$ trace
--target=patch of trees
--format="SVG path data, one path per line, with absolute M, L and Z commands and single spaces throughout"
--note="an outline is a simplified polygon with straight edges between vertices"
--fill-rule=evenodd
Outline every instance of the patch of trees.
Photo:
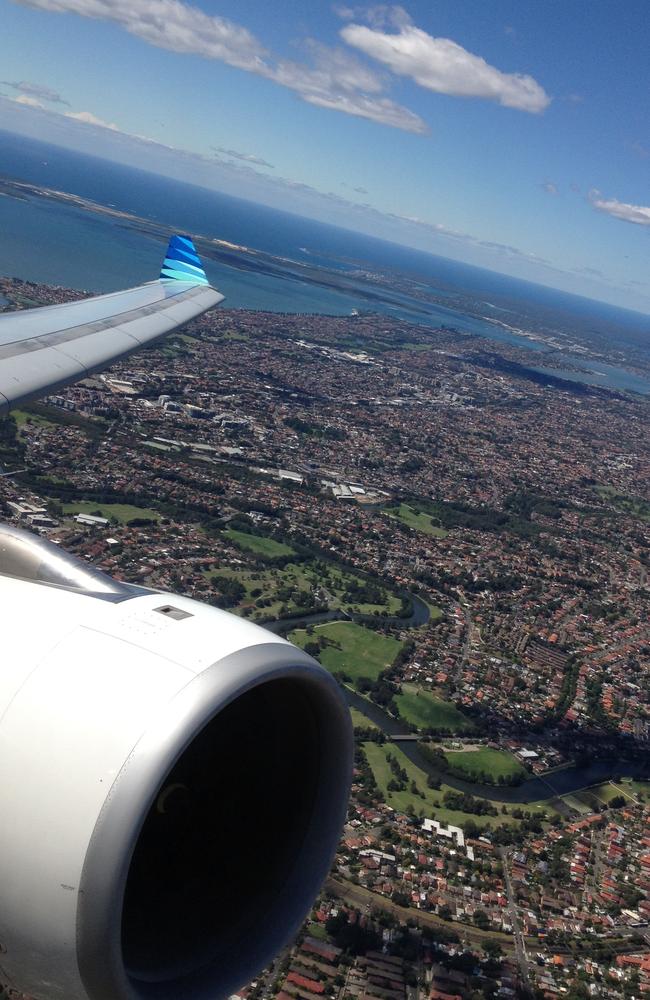
M 8 416 L 0 419 L 0 460 L 3 462 L 8 460 L 19 461 L 23 461 L 25 453 L 25 444 L 19 439 L 18 435 L 16 422 L 12 416 Z
M 402 791 L 406 789 L 408 781 L 408 775 L 405 769 L 400 765 L 398 760 L 390 752 L 386 752 L 386 759 L 389 764 L 393 777 L 388 783 L 387 787 L 389 791 Z
M 495 806 L 486 800 L 475 797 L 471 794 L 455 790 L 448 790 L 443 797 L 443 801 L 446 808 L 479 816 L 483 815 L 498 816 L 498 812 Z
M 360 785 L 360 791 L 356 793 L 359 801 L 366 805 L 373 805 L 378 801 L 384 801 L 384 795 L 377 785 L 372 770 L 369 765 L 363 749 L 359 744 L 355 744 L 354 751 L 354 755 L 355 783 Z
M 521 784 L 525 780 L 526 776 L 522 771 L 519 771 L 508 774 L 500 774 L 496 777 L 491 773 L 481 769 L 470 771 L 456 765 L 447 763 L 447 770 L 448 773 L 458 778 L 467 780 L 478 783 L 502 787 L 515 787 Z
M 358 677 L 356 683 L 356 687 L 359 692 L 368 694 L 377 704 L 391 712 L 391 714 L 397 715 L 397 707 L 394 700 L 397 688 L 382 675 L 378 680 L 374 681 L 370 678 L 366 677 Z
M 460 502 L 432 501 L 426 498 L 416 498 L 411 502 L 420 510 L 430 515 L 446 528 L 460 528 L 499 533 L 507 531 L 527 539 L 536 537 L 539 533 L 539 528 L 526 517 L 514 510 L 499 510 L 485 506 L 475 507 Z
M 403 645 L 394 660 L 391 669 L 395 670 L 406 664 L 415 651 L 416 646 L 414 640 L 408 640 Z
M 321 437 L 339 441 L 346 440 L 346 433 L 341 429 L 331 425 L 327 425 L 323 426 L 310 423 L 298 417 L 289 417 L 284 420 L 285 425 L 299 433 L 311 436 Z
M 347 583 L 347 589 L 344 595 L 344 601 L 354 604 L 385 604 L 387 600 L 386 592 L 377 584 L 369 580 L 359 580 L 356 578 L 351 578 Z
M 356 956 L 381 947 L 382 940 L 380 934 L 368 926 L 362 926 L 358 920 L 354 923 L 350 923 L 347 911 L 341 908 L 335 916 L 330 916 L 325 925 L 327 933 L 334 941 L 336 946 Z
M 374 742 L 383 745 L 386 741 L 386 737 L 382 730 L 372 726 L 365 727 L 363 726 L 354 726 L 354 738 L 357 743 L 368 742 Z
M 212 602 L 215 606 L 223 609 L 235 607 L 241 602 L 246 595 L 246 589 L 242 583 L 236 579 L 224 576 L 212 576 L 212 584 L 216 586 L 220 593 Z
M 415 472 L 424 468 L 424 461 L 416 456 L 411 456 L 400 464 L 399 468 L 401 472 Z

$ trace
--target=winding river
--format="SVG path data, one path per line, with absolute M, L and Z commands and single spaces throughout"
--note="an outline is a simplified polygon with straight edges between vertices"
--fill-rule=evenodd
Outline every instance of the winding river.
M 407 728 L 403 722 L 393 717 L 373 702 L 344 685 L 343 692 L 349 706 L 357 709 L 370 720 L 391 740 L 397 744 L 408 759 L 428 775 L 455 789 L 492 801 L 526 804 L 552 799 L 582 790 L 620 775 L 638 779 L 650 779 L 650 759 L 626 761 L 605 758 L 580 767 L 573 766 L 529 778 L 517 786 L 492 786 L 463 780 L 437 767 L 422 755 L 416 741 L 400 739 Z M 374 616 L 336 611 L 328 611 L 267 623 L 263 627 L 277 634 L 284 634 L 293 629 L 335 620 L 346 620 L 361 623 L 377 620 Z M 430 608 L 418 595 L 407 593 L 414 609 L 408 618 L 389 617 L 380 619 L 384 622 L 398 624 L 404 627 L 419 627 L 430 621 Z
M 641 779 L 650 779 L 650 760 L 625 761 L 610 759 L 597 760 L 586 766 L 564 768 L 539 776 L 534 776 L 515 787 L 486 785 L 460 779 L 437 767 L 420 753 L 417 742 L 398 738 L 404 734 L 405 725 L 372 702 L 345 686 L 343 690 L 349 706 L 356 708 L 380 728 L 388 738 L 395 742 L 410 761 L 427 774 L 458 790 L 493 801 L 512 803 L 531 803 L 554 798 L 581 790 L 608 780 L 617 775 Z

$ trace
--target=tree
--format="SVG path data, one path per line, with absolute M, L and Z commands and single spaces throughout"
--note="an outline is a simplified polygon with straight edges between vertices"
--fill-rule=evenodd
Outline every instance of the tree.
M 494 960 L 502 957 L 504 953 L 499 942 L 491 939 L 488 939 L 483 942 L 483 949 L 486 956 L 490 959 Z

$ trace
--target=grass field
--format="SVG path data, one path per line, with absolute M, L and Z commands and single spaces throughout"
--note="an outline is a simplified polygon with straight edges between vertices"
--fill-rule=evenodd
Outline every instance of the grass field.
M 353 727 L 358 728 L 356 727 L 367 729 L 378 729 L 378 726 L 368 718 L 361 712 L 355 708 L 351 706 L 350 711 L 352 719 Z
M 229 331 L 223 334 L 218 338 L 222 340 L 235 341 L 240 341 L 244 342 L 249 340 L 248 335 L 244 333 L 236 331 Z
M 380 635 L 364 627 L 351 622 L 331 622 L 314 628 L 313 636 L 309 636 L 305 630 L 294 630 L 289 635 L 289 640 L 302 647 L 321 636 L 326 637 L 334 645 L 329 645 L 319 653 L 319 661 L 334 674 L 343 673 L 354 681 L 361 677 L 365 677 L 376 680 L 381 672 L 391 665 L 403 645 L 400 641 Z
M 641 797 L 646 801 L 650 801 L 650 781 L 639 781 L 623 778 L 618 787 L 625 791 L 634 795 L 634 796 Z
M 404 720 L 416 726 L 420 729 L 443 729 L 453 733 L 471 732 L 475 727 L 473 722 L 459 711 L 454 704 L 439 699 L 428 692 L 409 685 L 403 685 L 403 693 L 395 698 L 399 713 Z
M 233 528 L 229 528 L 223 531 L 223 535 L 238 546 L 263 558 L 277 558 L 285 556 L 291 556 L 295 554 L 294 550 L 284 543 L 263 536 L 253 535 Z
M 392 508 L 387 510 L 390 516 L 396 518 L 409 527 L 417 531 L 430 536 L 438 538 L 443 538 L 447 537 L 448 532 L 443 528 L 435 524 L 431 516 L 407 504 L 401 503 L 399 508 Z
M 23 429 L 25 424 L 31 424 L 35 426 L 39 426 L 56 427 L 55 423 L 42 416 L 18 409 L 11 412 L 19 432 Z
M 481 781 L 481 774 L 490 775 L 495 783 L 498 781 L 499 777 L 508 778 L 519 776 L 524 777 L 527 773 L 521 764 L 509 753 L 505 751 L 482 748 L 483 749 L 464 752 L 446 752 L 445 755 L 449 764 L 466 775 L 469 780 Z
M 650 522 L 650 503 L 641 497 L 629 496 L 619 493 L 611 487 L 602 486 L 596 488 L 596 492 L 603 498 L 610 502 L 621 511 L 625 513 L 636 517 L 646 522 Z
M 639 782 L 624 778 L 619 782 L 606 782 L 572 794 L 572 798 L 578 803 L 585 806 L 589 811 L 593 811 L 604 804 L 609 804 L 616 796 L 623 796 L 625 800 L 631 804 L 641 796 L 642 800 L 648 801 L 650 794 L 650 782 Z
M 105 433 L 109 423 L 102 417 L 95 417 L 91 418 L 83 416 L 79 413 L 67 410 L 56 406 L 36 402 L 30 404 L 23 412 L 34 420 L 37 416 L 50 424 L 57 425 L 74 426 L 81 430 L 93 440 L 99 440 Z
M 98 513 L 102 517 L 115 520 L 124 525 L 133 519 L 140 518 L 157 521 L 161 520 L 161 514 L 153 509 L 126 504 L 102 504 L 92 501 L 81 501 L 81 502 L 61 504 L 65 514 L 75 514 L 79 513 L 88 514 Z
M 426 817 L 434 818 L 443 823 L 461 826 L 469 819 L 473 820 L 481 827 L 497 826 L 505 822 L 517 822 L 508 814 L 500 814 L 496 816 L 481 816 L 448 809 L 441 804 L 446 791 L 451 789 L 443 784 L 439 790 L 427 788 L 426 774 L 414 765 L 394 744 L 386 744 L 382 745 L 366 742 L 363 747 L 367 760 L 377 784 L 384 794 L 387 804 L 399 811 L 405 811 L 410 804 L 418 815 L 422 810 Z M 392 792 L 388 790 L 388 784 L 394 776 L 386 756 L 388 752 L 407 773 L 408 783 L 406 790 Z M 410 785 L 413 780 L 419 791 L 423 793 L 424 798 L 410 790 Z

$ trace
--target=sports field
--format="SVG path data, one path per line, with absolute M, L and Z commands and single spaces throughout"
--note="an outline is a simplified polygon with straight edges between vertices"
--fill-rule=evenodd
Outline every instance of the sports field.
M 513 755 L 505 751 L 484 748 L 463 752 L 446 752 L 445 755 L 448 762 L 453 768 L 455 772 L 460 773 L 469 780 L 480 782 L 484 776 L 488 776 L 494 784 L 498 783 L 499 777 L 505 780 L 519 777 L 523 778 L 527 775 L 526 771 Z
M 429 729 L 454 733 L 471 732 L 475 727 L 472 721 L 456 708 L 455 704 L 437 698 L 429 692 L 409 685 L 404 685 L 401 694 L 396 697 L 399 713 L 404 720 L 423 730 Z
M 291 556 L 295 554 L 294 550 L 286 544 L 264 536 L 255 535 L 232 528 L 229 528 L 223 531 L 223 535 L 238 546 L 263 558 L 271 559 L 286 556 Z
M 320 652 L 318 658 L 323 665 L 334 674 L 343 674 L 354 681 L 363 676 L 375 681 L 383 671 L 391 666 L 402 646 L 400 641 L 379 634 L 369 629 L 351 622 L 333 622 L 314 627 L 312 636 L 304 630 L 294 630 L 288 635 L 289 640 L 302 647 L 323 637 L 329 642 Z
M 418 510 L 414 507 L 401 502 L 399 508 L 391 509 L 387 511 L 391 516 L 399 520 L 409 527 L 424 534 L 438 538 L 443 538 L 447 537 L 448 532 L 443 528 L 435 524 L 433 519 L 430 515 Z
M 96 514 L 109 520 L 114 519 L 120 523 L 125 524 L 134 519 L 143 519 L 158 521 L 162 518 L 160 513 L 150 508 L 140 507 L 128 504 L 101 504 L 94 501 L 80 501 L 82 502 L 65 503 L 61 505 L 64 513 L 69 515 L 78 514 Z

